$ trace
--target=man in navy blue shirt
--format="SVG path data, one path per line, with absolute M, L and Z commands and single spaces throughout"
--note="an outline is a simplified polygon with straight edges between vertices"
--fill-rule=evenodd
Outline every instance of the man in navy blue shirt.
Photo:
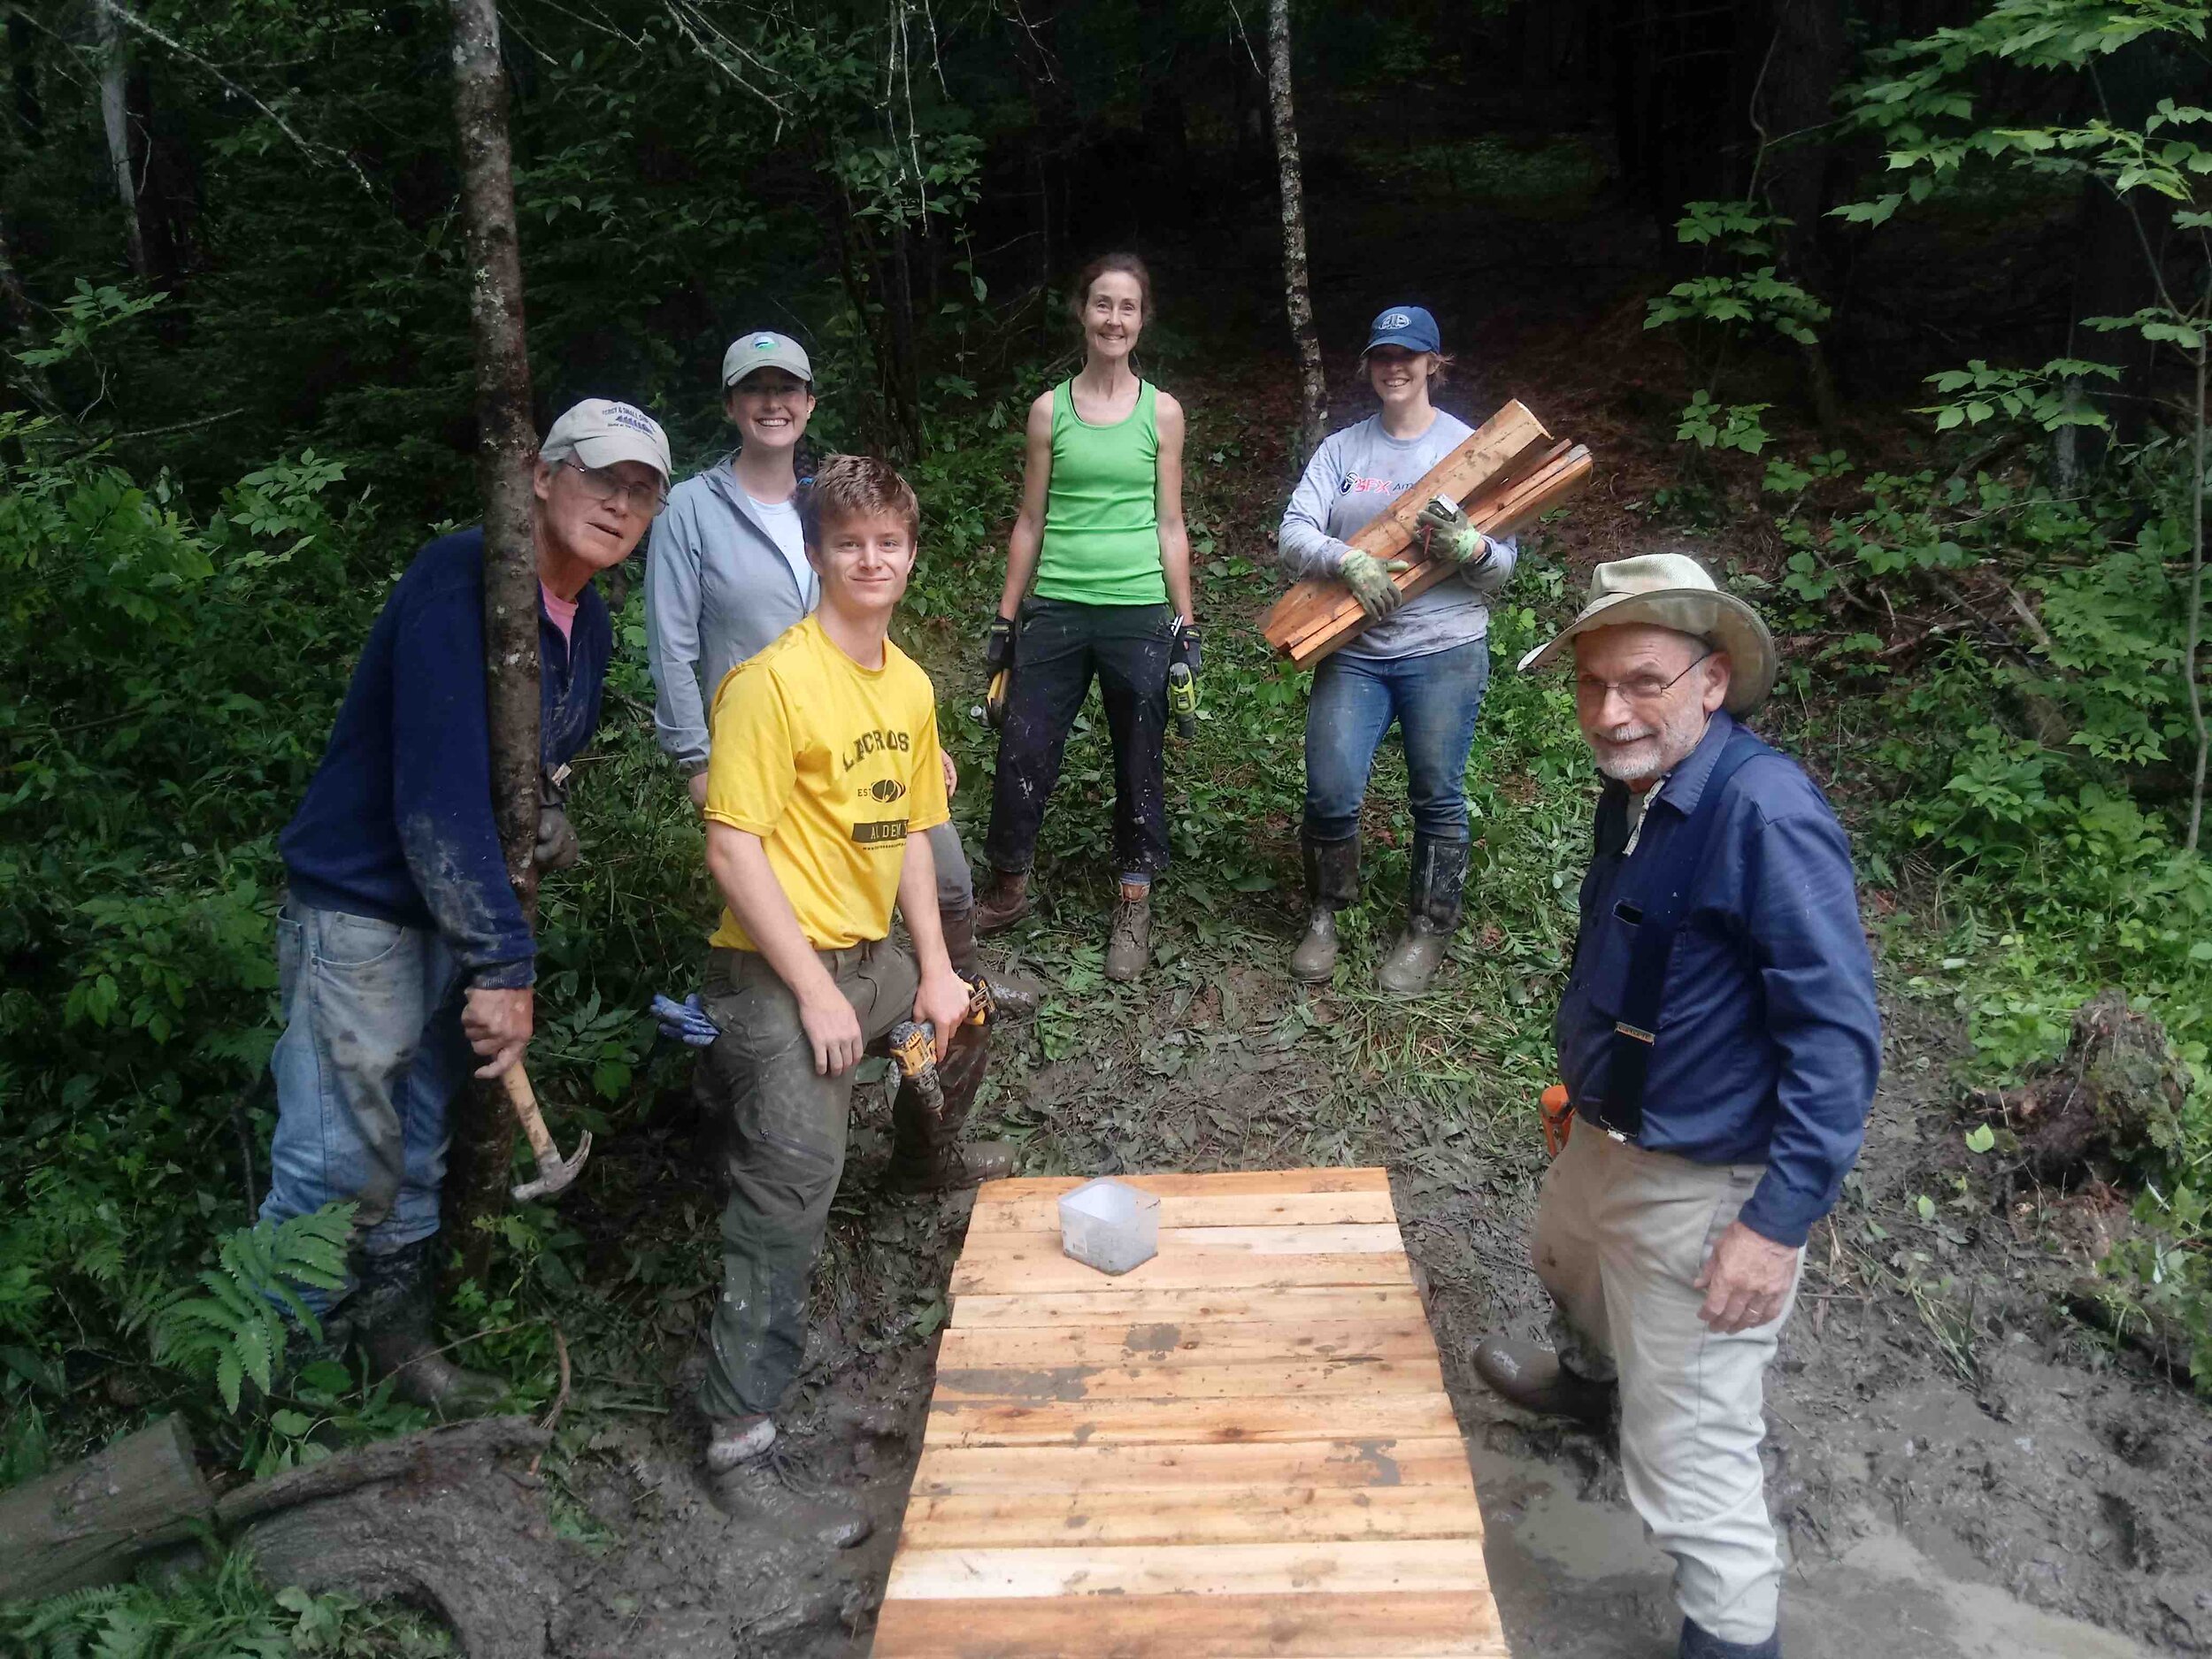
M 534 942 L 505 870 L 492 801 L 483 625 L 481 527 L 428 542 L 397 583 L 368 635 L 316 776 L 280 844 L 289 882 L 277 936 L 284 1029 L 271 1059 L 280 1107 L 263 1218 L 280 1221 L 344 1200 L 357 1204 L 348 1288 L 338 1294 L 300 1288 L 335 1347 L 350 1336 L 403 1396 L 449 1414 L 489 1403 L 500 1386 L 439 1356 L 431 1325 L 434 1256 L 452 1100 L 469 1075 L 498 1078 L 518 1063 L 532 1033 Z M 632 552 L 665 498 L 672 467 L 667 441 L 657 422 L 627 403 L 593 399 L 570 409 L 545 436 L 534 470 L 533 532 L 540 581 L 541 762 L 550 782 L 595 731 L 611 641 L 609 616 L 590 580 Z M 537 855 L 541 865 L 573 863 L 576 848 L 555 787 L 542 796 Z
M 1477 1371 L 1516 1405 L 1602 1424 L 1618 1402 L 1622 1463 L 1631 1502 L 1675 1563 L 1682 1659 L 1774 1659 L 1780 1560 L 1763 1494 L 1763 1376 L 1792 1307 L 1808 1230 L 1832 1208 L 1860 1148 L 1881 1058 L 1878 1014 L 1847 838 L 1824 798 L 1801 769 L 1737 722 L 1763 702 L 1775 680 L 1775 647 L 1762 619 L 1685 555 L 1656 555 L 1597 566 L 1590 603 L 1563 634 L 1523 659 L 1523 670 L 1572 661 L 1579 725 L 1602 776 L 1593 859 L 1579 892 L 1580 933 L 1555 1031 L 1572 1121 L 1543 1187 L 1532 1256 L 1555 1304 L 1552 1348 L 1493 1336 L 1476 1349 Z

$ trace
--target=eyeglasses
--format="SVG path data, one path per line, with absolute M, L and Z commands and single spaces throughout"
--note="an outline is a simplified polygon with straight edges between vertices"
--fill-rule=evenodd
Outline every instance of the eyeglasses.
M 1622 682 L 1608 681 L 1588 674 L 1578 675 L 1575 695 L 1579 702 L 1601 705 L 1609 693 L 1618 691 L 1631 703 L 1647 704 L 1659 701 L 1693 670 L 1714 655 L 1716 648 L 1709 648 L 1673 678 L 1663 680 L 1655 673 L 1647 673 Z
M 589 468 L 570 457 L 562 464 L 579 472 L 586 493 L 594 500 L 603 504 L 622 497 L 627 509 L 647 518 L 656 517 L 667 503 L 667 495 L 658 484 L 626 484 L 608 470 Z

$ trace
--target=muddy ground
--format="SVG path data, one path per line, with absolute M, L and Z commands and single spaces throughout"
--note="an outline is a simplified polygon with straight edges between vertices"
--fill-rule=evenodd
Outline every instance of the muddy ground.
M 1782 1615 L 1790 1653 L 1812 1659 L 2087 1659 L 2212 1650 L 2212 1413 L 2137 1360 L 2117 1357 L 2056 1309 L 2114 1198 L 1994 1191 L 1960 1150 L 1955 1018 L 1887 993 L 1888 1053 L 1863 1160 L 1842 1208 L 1813 1234 L 1804 1291 L 1769 1381 L 1769 1496 L 1791 1555 Z M 1524 1250 L 1542 1160 L 1527 1102 L 1438 1087 L 1451 1038 L 1409 1045 L 1407 1071 L 1373 1064 L 1371 999 L 1294 991 L 1283 969 L 1297 920 L 1290 893 L 1241 895 L 1200 926 L 1166 926 L 1161 966 L 1137 995 L 1100 987 L 1094 970 L 1102 885 L 1056 892 L 1018 947 L 1086 1027 L 1076 1054 L 1048 1062 L 1031 1036 L 1015 1038 L 979 1116 L 1024 1141 L 1024 1173 L 1386 1164 L 1409 1251 L 1420 1268 L 1488 1525 L 1488 1565 L 1514 1653 L 1555 1659 L 1654 1659 L 1674 1651 L 1666 1566 L 1625 1505 L 1617 1454 L 1605 1439 L 1542 1425 L 1501 1408 L 1471 1375 L 1468 1350 L 1490 1328 L 1541 1331 L 1544 1310 Z M 867 1090 L 819 1286 L 816 1336 L 781 1445 L 792 1478 L 857 1490 L 879 1522 L 867 1546 L 828 1557 L 722 1519 L 694 1476 L 695 1425 L 670 1384 L 711 1288 L 675 1275 L 657 1326 L 663 1341 L 601 1363 L 600 1397 L 628 1388 L 629 1409 L 588 1417 L 556 1506 L 573 1570 L 552 1648 L 565 1659 L 636 1655 L 822 1659 L 865 1653 L 926 1410 L 932 1342 L 965 1206 L 895 1199 L 880 1188 L 887 1106 Z M 1462 334 L 1454 407 L 1477 417 L 1514 395 L 1600 455 L 1600 477 L 1554 539 L 1570 572 L 1648 543 L 1650 497 L 1678 475 L 1667 412 L 1682 403 L 1681 366 L 1640 329 L 1659 259 L 1655 238 L 1603 193 L 1532 203 L 1432 194 L 1416 239 L 1321 134 L 1311 153 L 1316 286 L 1333 386 L 1350 382 L 1347 337 L 1397 289 L 1430 298 Z M 1194 453 L 1235 434 L 1199 488 L 1228 548 L 1259 563 L 1287 480 L 1290 369 L 1257 305 L 1253 345 L 1210 357 L 1184 345 L 1165 378 L 1193 409 Z M 603 1259 L 710 1237 L 716 1202 L 681 1110 L 609 1148 L 578 1222 Z M 1490 996 L 1502 981 L 1480 969 L 1499 941 L 1477 926 L 1461 941 L 1439 997 Z M 1707 550 L 1755 572 L 1773 556 L 1752 528 L 1720 527 Z M 1291 825 L 1252 826 L 1286 875 Z M 1270 250 L 1217 247 L 1225 267 L 1269 269 Z M 1394 292 L 1377 286 L 1374 250 L 1391 250 Z M 1523 1007 L 1507 1023 L 1526 1033 L 1544 1012 Z
M 1791 1553 L 1783 1616 L 1790 1652 L 1816 1659 L 1860 1659 L 1871 1650 L 1940 1659 L 2091 1659 L 2212 1650 L 2212 1533 L 2201 1496 L 2212 1481 L 2212 1415 L 2166 1382 L 2111 1357 L 2055 1310 L 2050 1292 L 2066 1274 L 2032 1216 L 1947 1210 L 1924 1238 L 1952 1282 L 1904 1288 L 1870 1256 L 1863 1217 L 1904 1215 L 1920 1193 L 1951 1190 L 1955 1133 L 1939 1079 L 1942 1033 L 1893 1003 L 1887 1066 L 1850 1216 L 1815 1233 L 1804 1293 L 1769 1383 L 1769 1495 Z M 820 1304 L 821 1321 L 785 1443 L 793 1477 L 857 1490 L 879 1521 L 877 1537 L 854 1552 L 829 1557 L 727 1522 L 709 1507 L 693 1471 L 693 1427 L 681 1413 L 620 1418 L 597 1429 L 568 1478 L 589 1525 L 554 1650 L 564 1655 L 864 1655 L 927 1409 L 930 1342 L 914 1331 L 910 1310 L 932 1306 L 956 1252 L 965 1204 L 899 1200 L 880 1190 L 882 1102 L 858 1126 Z M 1343 1142 L 1344 1160 L 1389 1165 L 1402 1230 L 1422 1274 L 1487 1524 L 1488 1567 L 1514 1652 L 1550 1659 L 1655 1659 L 1673 1650 L 1667 1566 L 1627 1507 L 1609 1440 L 1547 1425 L 1502 1408 L 1474 1378 L 1466 1356 L 1475 1338 L 1499 1325 L 1540 1333 L 1545 1311 L 1524 1252 L 1542 1159 L 1532 1141 L 1502 1147 L 1385 1094 Z M 1311 1145 L 1310 1048 L 1283 1035 L 1294 993 L 1271 964 L 1237 972 L 1226 1018 L 1217 989 L 1162 992 L 1108 1048 L 1035 1071 L 1024 1092 L 1031 1164 L 1102 1172 L 1162 1165 L 1161 1143 L 1191 1137 L 1173 1166 L 1199 1170 L 1295 1164 Z M 1177 1076 L 1152 1077 L 1145 1065 L 1178 1033 L 1193 1057 Z M 669 1141 L 670 1172 L 683 1163 L 681 1137 Z

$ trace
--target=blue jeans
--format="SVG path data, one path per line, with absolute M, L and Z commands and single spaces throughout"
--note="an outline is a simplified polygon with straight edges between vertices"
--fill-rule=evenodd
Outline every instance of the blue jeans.
M 269 1190 L 260 1217 L 279 1222 L 340 1201 L 356 1202 L 355 1244 L 371 1255 L 385 1255 L 436 1233 L 448 1147 L 449 1106 L 475 1063 L 459 1023 L 464 988 L 450 953 L 436 933 L 287 901 L 276 926 L 283 1027 L 271 1060 L 279 1104 Z M 319 1314 L 342 1294 L 302 1287 L 302 1300 Z
M 1367 659 L 1332 654 L 1317 668 L 1307 718 L 1305 830 L 1315 840 L 1341 840 L 1356 834 L 1374 756 L 1394 718 L 1400 726 L 1408 765 L 1411 813 L 1418 834 L 1449 841 L 1467 838 L 1464 774 L 1490 667 L 1487 637 L 1441 651 L 1402 658 Z

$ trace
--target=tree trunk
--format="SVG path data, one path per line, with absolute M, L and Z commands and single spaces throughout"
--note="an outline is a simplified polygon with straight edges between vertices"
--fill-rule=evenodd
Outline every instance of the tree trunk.
M 31 303 L 13 262 L 12 242 L 4 209 L 0 211 L 0 304 L 20 347 L 26 351 L 43 344 Z M 23 362 L 19 353 L 9 353 L 9 378 L 42 414 L 59 416 L 64 412 L 44 367 Z
M 484 618 L 492 794 L 508 873 L 527 917 L 534 922 L 535 871 L 533 863 L 540 772 L 539 586 L 533 533 L 532 464 L 536 451 L 509 142 L 507 89 L 502 69 L 496 0 L 447 0 L 454 33 L 454 96 L 463 165 L 463 195 L 474 347 L 479 486 L 484 504 Z M 472 1225 L 503 1204 L 513 1131 L 501 1084 L 475 1086 L 458 1105 L 445 1210 L 449 1240 L 463 1248 L 466 1272 L 480 1279 L 488 1263 L 489 1237 Z
M 73 1589 L 129 1578 L 138 1553 L 188 1538 L 207 1525 L 215 1502 L 195 1463 L 191 1443 L 180 1419 L 171 1416 L 65 1469 L 0 1494 L 0 1601 L 43 1598 Z
M 1271 104 L 1279 168 L 1285 289 L 1289 324 L 1299 361 L 1301 390 L 1300 465 L 1310 457 L 1326 434 L 1327 396 L 1319 343 L 1314 324 L 1309 283 L 1307 242 L 1299 150 L 1293 107 L 1288 0 L 1269 0 L 1269 72 Z
M 127 112 L 127 63 L 119 23 L 112 10 L 112 0 L 96 0 L 94 13 L 99 51 L 99 104 L 110 167 L 123 214 L 127 254 L 133 273 L 143 279 L 148 271 L 132 154 Z

